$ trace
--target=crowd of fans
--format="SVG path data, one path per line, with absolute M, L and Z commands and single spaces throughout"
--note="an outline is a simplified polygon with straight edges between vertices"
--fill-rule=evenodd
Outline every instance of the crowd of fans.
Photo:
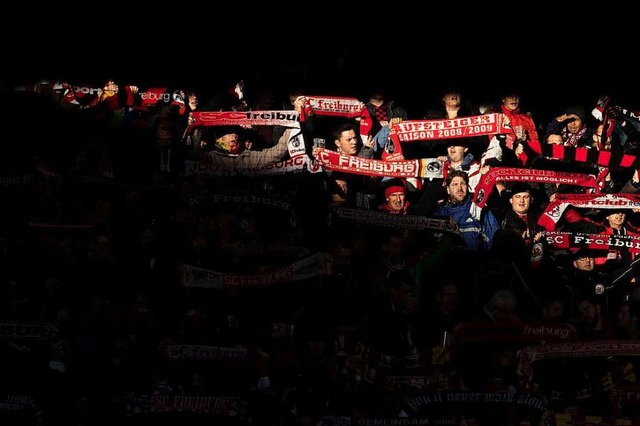
M 635 158 L 640 152 L 640 119 L 630 107 L 597 95 L 592 105 L 567 105 L 547 123 L 521 108 L 521 93 L 512 87 L 474 106 L 457 87 L 448 87 L 416 118 L 374 86 L 367 99 L 355 100 L 357 114 L 323 114 L 303 87 L 291 87 L 285 92 L 234 84 L 227 92 L 204 96 L 196 90 L 145 89 L 111 81 L 96 89 L 59 82 L 41 82 L 1 93 L 10 110 L 0 181 L 3 202 L 1 242 L 0 417 L 16 424 L 186 424 L 331 425 L 355 424 L 560 425 L 587 416 L 638 421 L 637 356 L 640 268 L 636 266 L 640 183 Z M 452 120 L 483 115 L 500 117 L 505 127 L 486 134 L 398 143 L 393 134 L 402 123 Z M 437 168 L 433 175 L 401 177 L 330 166 L 331 155 L 361 159 L 366 164 L 427 159 Z M 549 171 L 550 176 L 590 176 L 595 185 L 510 179 L 493 182 L 482 200 L 477 196 L 491 172 L 515 170 Z M 287 122 L 235 125 L 229 114 L 211 125 L 209 112 L 281 111 Z M 577 244 L 599 236 L 607 243 Z M 548 358 L 545 346 L 557 348 Z

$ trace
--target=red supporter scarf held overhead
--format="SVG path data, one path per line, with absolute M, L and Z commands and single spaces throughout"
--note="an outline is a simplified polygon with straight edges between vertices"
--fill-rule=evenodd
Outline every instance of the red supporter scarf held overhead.
M 486 114 L 474 116 L 451 119 L 427 120 L 415 120 L 405 121 L 392 125 L 393 132 L 391 132 L 392 137 L 396 143 L 405 142 L 410 142 L 426 140 L 438 140 L 491 135 L 510 132 L 510 128 L 506 125 L 503 114 L 497 113 Z
M 283 111 L 277 110 L 265 110 L 263 111 L 225 111 L 221 112 L 199 111 L 192 112 L 191 117 L 195 120 L 190 126 L 186 133 L 190 133 L 196 126 L 238 126 L 246 128 L 253 126 L 280 126 L 293 128 L 299 130 L 291 135 L 288 145 L 288 150 L 291 157 L 297 157 L 305 154 L 305 145 L 303 135 L 300 129 L 299 113 L 287 110 Z
M 571 185 L 582 186 L 587 189 L 591 188 L 599 192 L 600 189 L 594 175 L 536 169 L 493 167 L 490 171 L 481 176 L 480 180 L 476 187 L 474 195 L 473 201 L 479 208 L 483 208 L 489 195 L 492 191 L 496 181 L 516 181 L 534 183 L 557 183 Z
M 566 210 L 570 205 L 578 208 L 611 209 L 640 208 L 640 195 L 634 194 L 556 194 L 555 200 L 549 203 L 539 219 L 538 224 L 542 226 L 548 231 L 553 231 Z
M 640 168 L 640 157 L 619 152 L 605 151 L 579 147 L 570 147 L 557 144 L 543 144 L 541 147 L 541 153 L 544 157 L 558 159 L 564 162 L 575 163 L 582 163 L 596 165 L 605 167 Z
M 406 178 L 416 177 L 429 178 L 441 178 L 443 163 L 436 158 L 430 158 L 395 161 L 389 161 L 369 159 L 355 156 L 351 156 L 337 153 L 337 152 L 320 148 L 316 157 L 317 162 L 325 169 L 361 175 Z
M 310 115 L 352 118 L 358 119 L 360 125 L 359 134 L 363 140 L 370 135 L 372 127 L 372 118 L 364 103 L 356 98 L 342 97 L 312 96 L 305 96 L 305 103 L 301 116 L 300 121 L 304 122 Z
M 640 253 L 640 236 L 628 235 L 592 234 L 584 233 L 576 233 L 556 231 L 545 231 L 544 236 L 546 243 L 557 249 L 575 249 L 586 248 L 594 250 L 608 250 L 625 248 L 634 253 Z
M 105 91 L 105 87 L 92 87 L 88 85 L 78 84 L 71 84 L 67 82 L 59 81 L 53 83 L 47 82 L 42 82 L 32 85 L 17 87 L 16 91 L 36 91 L 36 92 L 47 91 L 59 94 L 64 102 L 84 108 L 92 108 L 104 102 L 113 110 L 126 106 L 132 107 L 138 104 L 145 109 L 160 104 L 170 104 L 179 107 L 180 114 L 184 114 L 186 107 L 185 101 L 181 90 L 176 90 L 165 88 L 149 88 L 144 91 L 134 91 L 135 86 L 129 85 L 119 85 L 119 91 L 125 90 L 124 106 L 120 104 L 120 100 L 117 92 Z
M 269 125 L 273 126 L 277 125 L 287 127 L 299 128 L 299 114 L 294 111 L 225 111 L 221 112 L 201 111 L 195 111 L 190 114 L 195 121 L 190 127 L 205 126 L 224 126 L 233 125 L 246 127 L 253 125 Z
M 85 86 L 86 85 L 73 85 L 66 82 L 56 82 L 47 84 L 49 90 L 53 93 L 57 93 L 62 96 L 62 101 L 77 106 L 82 109 L 87 109 L 95 107 L 103 103 L 107 105 L 110 110 L 116 110 L 125 106 L 133 106 L 135 94 L 132 87 L 128 85 L 118 89 L 117 91 L 109 90 L 111 88 L 106 86 L 101 88 Z M 126 94 L 124 105 L 122 105 L 118 93 L 122 89 Z M 37 89 L 42 89 L 41 84 Z
M 186 104 L 181 90 L 170 90 L 167 88 L 149 88 L 143 92 L 138 92 L 138 95 L 141 100 L 141 105 L 145 107 L 155 106 L 159 103 L 172 104 L 170 105 L 178 106 L 180 115 L 184 114 L 186 110 Z

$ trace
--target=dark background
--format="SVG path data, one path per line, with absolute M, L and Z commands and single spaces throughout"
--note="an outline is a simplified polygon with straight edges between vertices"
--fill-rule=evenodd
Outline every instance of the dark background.
M 15 15 L 18 31 L 4 28 L 2 41 L 5 60 L 2 84 L 5 88 L 42 79 L 60 80 L 99 87 L 110 77 L 122 84 L 136 84 L 142 89 L 154 86 L 196 89 L 206 94 L 223 91 L 234 80 L 245 79 L 248 91 L 267 85 L 280 94 L 292 87 L 304 87 L 311 94 L 356 96 L 364 100 L 373 87 L 382 86 L 409 111 L 410 118 L 420 118 L 426 109 L 438 100 L 443 87 L 454 85 L 461 87 L 465 96 L 476 103 L 496 102 L 501 89 L 510 85 L 521 88 L 523 108 L 545 120 L 561 113 L 567 105 L 581 104 L 588 112 L 600 95 L 611 95 L 617 103 L 630 108 L 640 108 L 640 97 L 637 30 L 639 25 L 640 7 L 633 1 L 613 1 L 596 3 L 556 1 L 531 3 L 511 2 L 434 3 L 332 4 L 328 2 L 288 5 L 280 3 L 207 5 L 184 4 L 184 10 L 164 10 L 158 5 L 146 12 L 114 7 L 93 13 L 53 8 L 49 11 L 40 8 Z

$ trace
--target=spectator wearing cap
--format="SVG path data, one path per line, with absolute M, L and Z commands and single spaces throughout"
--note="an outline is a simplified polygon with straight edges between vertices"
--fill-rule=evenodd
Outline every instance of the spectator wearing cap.
M 564 215 L 566 224 L 562 228 L 574 232 L 579 232 L 593 234 L 640 236 L 640 229 L 629 222 L 628 218 L 633 213 L 635 209 L 602 209 L 599 215 L 602 219 L 596 218 L 592 219 L 581 214 L 578 209 L 573 208 L 567 210 Z M 627 265 L 637 258 L 637 255 L 626 248 L 618 249 L 612 247 L 605 257 L 600 257 L 595 260 L 598 265 L 608 264 L 611 267 L 618 267 L 623 265 Z
M 561 133 L 563 140 L 563 145 L 571 147 L 580 147 L 591 148 L 593 141 L 593 129 L 587 126 L 585 109 L 579 106 L 571 106 L 566 108 L 563 114 L 556 117 L 549 122 L 546 128 L 546 133 Z
M 515 182 L 508 191 L 503 191 L 495 207 L 487 205 L 494 213 L 501 226 L 494 240 L 495 244 L 495 251 L 505 254 L 510 261 L 522 268 L 522 272 L 540 269 L 544 260 L 544 246 L 542 242 L 544 228 L 537 223 L 542 212 L 538 209 L 533 207 L 534 197 L 534 191 L 530 185 L 524 182 Z M 508 242 L 508 247 L 503 246 Z
M 403 215 L 407 213 L 410 203 L 406 198 L 406 187 L 405 182 L 399 179 L 390 180 L 385 186 L 384 191 L 384 196 L 385 202 L 379 206 L 379 210 L 387 213 Z
M 537 224 L 541 212 L 532 207 L 534 200 L 534 192 L 532 187 L 528 184 L 524 182 L 515 182 L 509 191 L 506 191 L 508 199 L 508 204 L 503 214 L 495 212 L 496 216 L 500 219 L 502 229 L 512 232 L 522 237 L 527 247 L 531 247 L 531 245 L 541 239 L 544 228 Z
M 611 270 L 597 263 L 597 259 L 606 255 L 606 250 L 597 250 L 583 247 L 567 255 L 569 263 L 564 265 L 560 262 L 562 273 L 559 282 L 563 282 L 567 293 L 567 305 L 576 313 L 577 305 L 581 299 L 586 298 L 598 297 L 602 299 L 601 305 L 609 311 L 614 312 L 617 306 L 622 300 L 628 289 L 624 288 L 619 283 L 628 281 L 629 276 L 635 271 L 631 268 L 622 267 Z M 610 304 L 614 305 L 609 310 Z

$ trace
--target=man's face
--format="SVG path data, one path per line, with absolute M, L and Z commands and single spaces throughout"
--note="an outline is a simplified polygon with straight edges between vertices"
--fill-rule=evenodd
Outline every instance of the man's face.
M 227 148 L 227 151 L 232 154 L 238 154 L 242 151 L 242 146 L 239 140 L 237 133 L 231 133 L 227 134 L 224 134 L 220 139 L 222 146 Z
M 518 214 L 525 214 L 528 212 L 531 202 L 531 194 L 528 192 L 521 192 L 513 195 L 510 200 L 511 205 L 514 212 Z
M 465 156 L 466 148 L 461 146 L 449 146 L 447 149 L 448 155 L 452 163 L 459 163 L 463 161 Z
M 356 155 L 357 153 L 358 141 L 357 136 L 354 130 L 348 130 L 341 133 L 339 139 L 336 140 L 335 143 L 340 153 L 347 155 Z
M 395 211 L 399 211 L 403 209 L 405 202 L 405 193 L 403 192 L 395 192 L 390 194 L 387 198 L 387 203 L 390 208 Z
M 616 212 L 607 216 L 607 220 L 608 220 L 610 226 L 616 228 L 621 228 L 624 223 L 626 218 L 626 214 L 623 212 Z
M 454 92 L 450 93 L 445 93 L 443 97 L 443 100 L 445 107 L 459 107 L 461 103 L 461 97 L 460 93 L 457 93 Z
M 599 312 L 597 308 L 594 304 L 589 301 L 584 301 L 580 302 L 578 306 L 578 311 L 580 319 L 582 322 L 588 325 L 594 325 L 597 321 Z
M 502 100 L 506 108 L 512 111 L 518 109 L 520 100 L 520 97 L 516 95 L 508 95 L 510 96 L 505 96 Z
M 396 237 L 391 237 L 387 244 L 383 245 L 383 252 L 386 260 L 392 263 L 397 263 L 402 261 L 403 256 L 404 252 L 404 248 L 403 239 Z
M 558 301 L 554 301 L 544 308 L 544 318 L 548 321 L 558 321 L 562 319 L 564 314 L 564 306 L 562 302 Z
M 582 128 L 583 122 L 581 118 L 574 114 L 570 114 L 569 116 L 570 118 L 574 118 L 575 119 L 566 125 L 568 131 L 575 134 L 576 133 Z
M 582 257 L 577 258 L 579 259 L 574 260 L 573 264 L 576 269 L 586 271 L 593 271 L 595 267 L 595 258 L 592 256 L 584 256 Z
M 191 110 L 195 110 L 198 106 L 198 100 L 197 96 L 192 94 L 188 96 L 188 104 Z
M 458 293 L 458 287 L 454 284 L 446 284 L 442 289 L 442 290 L 436 297 L 437 301 L 439 305 L 440 311 L 446 315 L 453 313 L 457 309 Z
M 353 248 L 346 248 L 339 245 L 336 245 L 333 249 L 332 253 L 333 257 L 333 273 L 336 274 L 341 273 L 347 270 L 351 266 L 353 258 Z
M 396 305 L 400 307 L 406 306 L 408 296 L 411 291 L 411 286 L 406 283 L 402 283 L 396 288 L 392 287 L 390 293 L 391 298 Z
M 451 201 L 455 203 L 462 202 L 466 198 L 468 191 L 468 185 L 462 177 L 455 176 L 447 188 L 447 190 L 450 196 Z

